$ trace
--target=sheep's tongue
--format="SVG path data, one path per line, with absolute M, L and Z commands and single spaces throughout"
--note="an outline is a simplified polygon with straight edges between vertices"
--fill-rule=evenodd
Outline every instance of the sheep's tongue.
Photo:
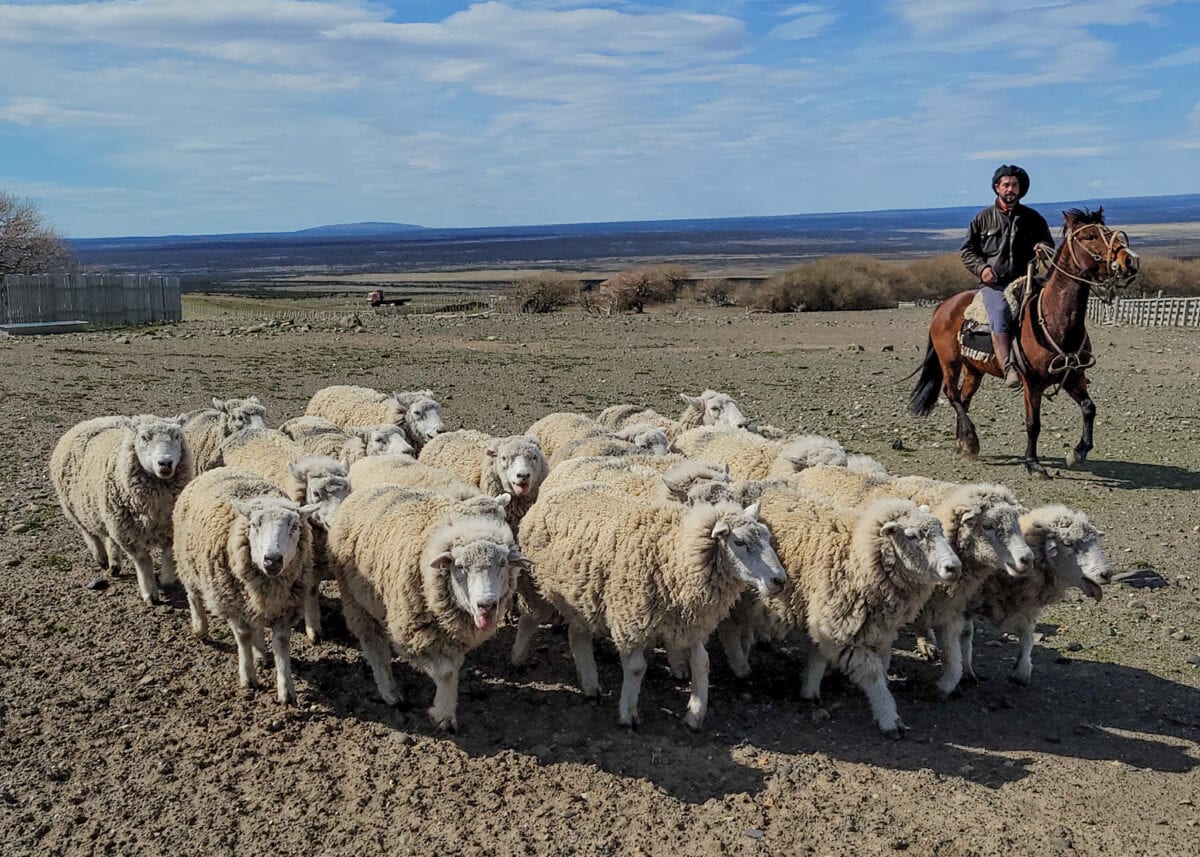
M 1103 595 L 1103 591 L 1100 585 L 1085 577 L 1082 580 L 1081 587 L 1086 596 L 1093 598 L 1097 602 L 1101 602 Z
M 526 496 L 529 492 L 529 486 L 526 484 L 514 483 L 512 487 L 513 491 L 511 492 L 516 496 Z
M 479 629 L 486 630 L 490 629 L 495 624 L 495 620 L 490 611 L 478 611 L 475 615 L 475 623 Z

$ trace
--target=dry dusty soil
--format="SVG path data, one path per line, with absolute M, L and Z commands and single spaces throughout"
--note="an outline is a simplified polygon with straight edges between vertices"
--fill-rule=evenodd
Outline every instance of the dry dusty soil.
M 928 310 L 770 316 L 701 310 L 670 310 L 638 317 L 366 318 L 364 330 L 272 328 L 247 333 L 197 321 L 147 335 L 102 333 L 0 340 L 0 821 L 4 854 L 319 854 L 414 853 L 692 854 L 1179 855 L 1200 853 L 1200 667 L 1200 570 L 1199 334 L 1195 331 L 1098 328 L 1094 393 L 1099 409 L 1095 460 L 1079 471 L 1065 471 L 1062 457 L 1079 434 L 1078 410 L 1063 396 L 1046 407 L 1042 452 L 1056 479 L 1033 483 L 1015 460 L 1024 446 L 1020 401 L 991 380 L 975 401 L 984 455 L 970 464 L 953 457 L 952 418 L 944 403 L 924 422 L 906 416 L 905 403 L 924 341 Z M 1029 689 L 1006 681 L 1016 644 L 984 630 L 977 646 L 981 684 L 942 704 L 929 692 L 938 667 L 911 656 L 911 636 L 900 637 L 893 684 L 910 736 L 896 743 L 877 734 L 862 695 L 831 677 L 821 712 L 798 699 L 799 659 L 788 647 L 754 651 L 755 677 L 738 683 L 715 652 L 711 711 L 703 734 L 691 735 L 679 719 L 686 693 L 656 654 L 644 685 L 641 731 L 626 733 L 615 724 L 620 668 L 611 647 L 598 646 L 605 696 L 597 706 L 579 695 L 563 634 L 544 629 L 533 666 L 517 672 L 505 660 L 513 628 L 467 658 L 457 737 L 434 734 L 420 716 L 383 706 L 338 615 L 336 588 L 323 592 L 331 640 L 316 646 L 293 636 L 300 707 L 281 710 L 271 692 L 237 693 L 234 643 L 219 631 L 206 643 L 190 637 L 183 593 L 168 590 L 168 605 L 147 609 L 127 575 L 100 590 L 83 543 L 57 510 L 47 479 L 47 459 L 58 435 L 79 419 L 110 413 L 173 413 L 202 406 L 210 397 L 257 393 L 268 403 L 273 423 L 299 413 L 316 388 L 343 381 L 394 389 L 430 386 L 440 393 L 450 425 L 514 433 L 551 410 L 596 411 L 609 403 L 634 400 L 676 413 L 679 391 L 728 390 L 762 422 L 838 436 L 851 449 L 877 455 L 894 473 L 1005 482 L 1030 504 L 1058 500 L 1086 510 L 1103 530 L 1115 571 L 1155 568 L 1169 585 L 1150 590 L 1114 583 L 1098 606 L 1077 594 L 1045 614 Z M 424 707 L 433 695 L 428 679 L 396 664 L 407 697 Z

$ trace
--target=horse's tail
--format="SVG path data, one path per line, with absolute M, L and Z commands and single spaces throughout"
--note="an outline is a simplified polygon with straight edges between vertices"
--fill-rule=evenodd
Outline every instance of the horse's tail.
M 930 338 L 927 342 L 927 347 L 923 363 L 920 369 L 921 374 L 910 398 L 909 410 L 912 415 L 921 417 L 929 415 L 937 401 L 943 381 L 942 367 Z

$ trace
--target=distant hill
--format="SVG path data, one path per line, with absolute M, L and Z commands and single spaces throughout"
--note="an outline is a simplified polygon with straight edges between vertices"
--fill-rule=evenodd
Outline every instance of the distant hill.
M 976 205 L 948 208 L 707 219 L 559 224 L 472 228 L 427 228 L 410 224 L 370 222 L 328 225 L 293 232 L 78 239 L 69 242 L 81 264 L 91 269 L 175 274 L 192 281 L 210 281 L 272 274 L 402 272 L 517 267 L 596 267 L 613 269 L 643 262 L 703 260 L 704 268 L 721 267 L 723 260 L 752 260 L 758 265 L 780 268 L 817 255 L 858 252 L 899 258 L 956 251 L 971 216 L 987 202 L 985 198 Z M 1062 222 L 1062 209 L 1105 207 L 1107 221 L 1115 225 L 1200 222 L 1200 193 L 1170 196 L 1083 200 L 1033 204 L 1055 228 Z M 1196 249 L 1181 251 L 1177 238 L 1159 238 L 1141 237 L 1138 248 L 1193 255 Z

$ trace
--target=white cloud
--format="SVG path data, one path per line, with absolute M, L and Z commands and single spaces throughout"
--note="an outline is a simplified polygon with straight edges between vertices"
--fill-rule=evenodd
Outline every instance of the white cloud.
M 0 104 L 0 122 L 6 121 L 22 126 L 74 126 L 85 125 L 130 126 L 136 121 L 128 115 L 68 107 L 53 103 L 45 98 L 29 97 L 12 99 L 6 104 Z
M 782 11 L 781 15 L 792 19 L 777 26 L 771 32 L 772 37 L 783 40 L 802 40 L 816 38 L 836 21 L 838 16 L 819 4 L 806 3 L 792 6 Z
M 1036 158 L 1092 158 L 1108 154 L 1108 150 L 1104 147 L 1098 146 L 1082 146 L 1077 147 L 1034 149 L 1000 149 L 989 151 L 967 153 L 965 157 L 970 160 L 999 161 L 1007 161 Z

